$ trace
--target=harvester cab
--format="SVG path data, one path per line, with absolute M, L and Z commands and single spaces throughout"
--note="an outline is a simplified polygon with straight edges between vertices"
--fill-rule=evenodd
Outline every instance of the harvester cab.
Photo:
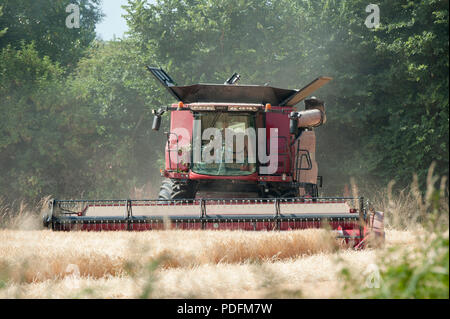
M 324 124 L 326 120 L 324 102 L 314 97 L 306 99 L 312 93 L 330 81 L 330 77 L 319 77 L 300 90 L 288 90 L 267 86 L 245 85 L 236 85 L 241 76 L 235 72 L 223 85 L 211 84 L 199 84 L 188 86 L 177 86 L 170 76 L 162 69 L 148 67 L 148 71 L 179 101 L 171 106 L 154 111 L 153 130 L 159 130 L 162 116 L 165 112 L 171 112 L 170 130 L 167 134 L 166 153 L 166 164 L 162 174 L 167 178 L 162 184 L 159 198 L 168 200 L 180 198 L 267 198 L 318 197 L 318 188 L 322 183 L 322 178 L 318 174 L 318 167 L 315 157 L 316 140 L 314 128 Z M 294 106 L 301 102 L 305 101 L 305 110 L 297 111 Z
M 236 72 L 222 84 L 199 84 L 180 86 L 161 68 L 147 67 L 150 72 L 167 90 L 177 102 L 154 111 L 152 130 L 156 131 L 160 129 L 164 113 L 170 113 L 170 122 L 165 145 L 165 166 L 162 171 L 163 179 L 157 200 L 52 200 L 44 224 L 55 230 L 141 230 L 164 229 L 168 227 L 179 229 L 286 230 L 327 227 L 336 231 L 337 238 L 361 248 L 369 237 L 376 237 L 379 242 L 384 238 L 383 213 L 375 211 L 364 198 L 341 198 L 319 197 L 318 187 L 322 185 L 322 179 L 318 174 L 318 166 L 315 158 L 316 146 L 315 128 L 326 123 L 325 103 L 311 94 L 333 79 L 323 76 L 317 78 L 300 90 L 284 89 L 263 85 L 245 85 L 237 84 L 241 77 Z M 298 110 L 294 107 L 304 100 L 304 110 Z

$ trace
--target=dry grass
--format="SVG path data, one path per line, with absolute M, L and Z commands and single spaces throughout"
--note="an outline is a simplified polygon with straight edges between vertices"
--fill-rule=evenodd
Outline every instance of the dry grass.
M 250 263 L 206 265 L 189 268 L 175 268 L 158 270 L 156 277 L 152 298 L 258 298 L 269 297 L 275 293 L 280 297 L 279 292 L 294 294 L 300 292 L 302 297 L 318 298 L 339 297 L 340 285 L 337 274 L 339 268 L 336 264 L 337 257 L 333 254 L 320 254 L 300 258 L 266 263 L 259 265 Z M 90 297 L 89 290 L 93 289 L 93 295 L 102 298 L 133 298 L 139 296 L 146 283 L 144 278 L 135 278 L 128 276 L 116 276 L 97 279 L 83 277 L 77 280 L 75 286 L 72 278 L 67 277 L 63 280 L 57 281 L 50 280 L 22 285 L 16 284 L 11 285 L 1 293 L 0 297 L 14 296 L 15 291 L 21 289 L 21 297 L 32 298 L 41 298 L 45 297 L 62 298 L 81 296 Z M 361 271 L 365 269 L 366 265 L 375 259 L 375 251 L 358 252 L 352 251 L 346 251 L 341 254 L 346 261 L 350 261 L 355 268 Z
M 321 298 L 338 297 L 342 288 L 338 276 L 340 259 L 360 273 L 377 259 L 377 250 L 354 251 L 350 249 L 335 251 L 336 245 L 328 242 L 326 231 L 319 229 L 288 232 L 262 232 L 170 231 L 134 233 L 122 232 L 89 233 L 85 232 L 61 233 L 46 231 L 26 231 L 4 230 L 0 232 L 0 269 L 8 272 L 8 281 L 5 289 L 0 289 L 0 297 L 45 298 L 91 297 L 108 298 L 132 298 L 140 296 L 149 281 L 145 266 L 156 261 L 160 263 L 155 273 L 151 298 L 185 298 L 189 297 L 208 298 L 255 298 L 276 296 L 281 297 L 298 297 Z M 387 235 L 388 245 L 412 245 L 416 236 L 405 231 L 390 231 Z M 74 273 L 72 264 L 79 268 L 79 275 Z
M 47 208 L 48 202 L 51 197 L 46 197 L 42 199 L 35 207 L 31 207 L 23 201 L 16 203 L 7 203 L 4 198 L 0 197 L 0 229 L 30 230 L 36 230 L 41 229 L 42 221 L 41 222 L 42 211 Z
M 419 183 L 417 175 L 414 175 L 413 180 L 410 186 L 399 191 L 394 191 L 395 181 L 391 181 L 388 185 L 386 189 L 381 189 L 374 193 L 372 199 L 373 205 L 376 209 L 385 213 L 385 227 L 389 229 L 397 229 L 417 231 L 422 229 L 425 222 L 429 222 L 429 216 L 434 213 L 439 216 L 438 220 L 434 220 L 435 226 L 439 224 L 448 227 L 449 223 L 449 190 L 447 186 L 447 176 L 439 178 L 434 175 L 435 162 L 429 167 L 426 183 L 426 189 L 423 194 L 419 188 Z
M 66 277 L 68 265 L 76 265 L 82 277 L 101 278 L 108 275 L 117 276 L 126 274 L 131 263 L 134 268 L 140 268 L 153 261 L 160 260 L 160 268 L 190 268 L 207 264 L 224 264 L 250 262 L 264 262 L 282 260 L 320 253 L 330 253 L 338 248 L 335 240 L 327 231 L 319 229 L 288 232 L 268 232 L 254 233 L 237 231 L 233 232 L 229 231 L 220 232 L 214 231 L 159 231 L 139 233 L 117 232 L 90 233 L 84 232 L 59 233 L 50 231 L 23 231 L 5 230 L 0 232 L 0 263 L 5 267 L 9 265 L 11 279 L 16 282 L 32 282 L 59 279 Z

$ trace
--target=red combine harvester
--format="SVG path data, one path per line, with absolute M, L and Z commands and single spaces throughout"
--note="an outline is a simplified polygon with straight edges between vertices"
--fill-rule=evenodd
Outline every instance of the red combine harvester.
M 326 123 L 324 102 L 314 97 L 308 98 L 313 92 L 330 81 L 330 77 L 319 77 L 300 90 L 282 89 L 268 86 L 236 85 L 240 77 L 236 72 L 223 85 L 211 84 L 198 84 L 187 86 L 177 86 L 168 74 L 161 69 L 148 67 L 149 71 L 160 81 L 178 102 L 170 106 L 154 111 L 153 129 L 158 132 L 164 112 L 170 112 L 170 130 L 166 133 L 165 168 L 161 173 L 164 177 L 157 200 L 51 200 L 49 213 L 44 217 L 44 224 L 54 230 L 145 230 L 168 229 L 253 230 L 288 230 L 326 227 L 335 231 L 338 237 L 357 247 L 363 247 L 369 237 L 384 241 L 383 213 L 375 211 L 364 198 L 353 198 L 319 197 L 318 187 L 322 187 L 322 177 L 318 175 L 318 166 L 315 159 L 316 138 L 314 128 Z M 302 100 L 306 108 L 298 112 L 295 107 Z

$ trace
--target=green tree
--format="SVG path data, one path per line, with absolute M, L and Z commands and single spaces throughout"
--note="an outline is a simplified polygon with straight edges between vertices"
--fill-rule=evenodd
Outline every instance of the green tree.
M 427 0 L 419 2 L 407 3 L 395 6 L 392 2 L 383 2 L 388 22 L 378 31 L 373 39 L 377 56 L 387 57 L 390 63 L 377 74 L 377 81 L 384 81 L 377 95 L 384 97 L 380 102 L 389 113 L 388 124 L 381 128 L 378 136 L 372 136 L 368 145 L 375 154 L 386 153 L 373 159 L 370 164 L 375 166 L 373 172 L 384 172 L 388 176 L 397 176 L 402 183 L 409 182 L 413 173 L 417 172 L 423 181 L 432 161 L 437 162 L 437 171 L 448 176 L 449 106 L 448 84 L 449 85 L 448 1 Z
M 335 79 L 324 96 L 329 105 L 330 120 L 319 134 L 319 142 L 323 141 L 320 159 L 327 175 L 332 176 L 332 180 L 341 180 L 342 167 L 348 167 L 344 171 L 349 174 L 384 185 L 391 179 L 397 179 L 399 187 L 410 183 L 414 173 L 418 173 L 420 180 L 424 181 L 429 167 L 434 160 L 440 175 L 448 175 L 448 69 L 448 1 L 398 2 L 380 1 L 381 26 L 373 30 L 366 28 L 364 24 L 366 2 L 353 0 L 343 7 L 344 2 L 328 2 L 328 8 L 336 8 L 324 12 L 326 23 L 320 25 L 322 35 L 328 30 L 332 35 L 324 46 L 326 51 L 333 52 L 325 62 Z M 337 16 L 333 11 L 342 12 Z
M 2 115 L 0 121 L 0 192 L 11 201 L 19 197 L 29 201 L 38 200 L 47 194 L 56 197 L 77 198 L 82 197 L 95 198 L 128 197 L 135 186 L 140 187 L 152 180 L 157 180 L 155 188 L 159 186 L 159 172 L 155 166 L 158 156 L 164 138 L 163 134 L 151 135 L 150 110 L 161 105 L 161 100 L 155 92 L 155 83 L 149 80 L 149 76 L 133 43 L 124 41 L 106 43 L 98 43 L 91 48 L 89 55 L 81 60 L 75 72 L 67 78 L 63 76 L 63 69 L 47 57 L 41 58 L 33 45 L 24 45 L 18 50 L 9 46 L 0 52 L 0 111 Z
M 8 28 L 3 28 L 5 29 L 0 29 L 0 37 L 1 37 L 6 33 L 7 29 Z M 2 7 L 0 5 L 0 18 L 3 14 L 2 11 Z
M 296 46 L 291 43 L 293 39 L 299 40 L 295 35 L 302 27 L 296 14 L 298 5 L 293 1 L 284 0 L 269 2 L 255 0 L 251 1 L 232 0 L 228 1 L 180 1 L 176 0 L 158 1 L 154 4 L 147 4 L 145 0 L 129 1 L 127 21 L 133 34 L 138 40 L 145 53 L 152 57 L 154 63 L 164 65 L 179 83 L 216 82 L 223 83 L 233 72 L 238 71 L 243 77 L 243 81 L 258 84 L 269 82 L 273 84 L 295 86 L 306 84 L 309 79 L 302 79 L 295 66 L 306 62 L 305 56 L 298 54 Z M 296 59 L 295 65 L 290 64 Z
M 57 61 L 64 65 L 70 65 L 73 67 L 89 45 L 96 37 L 95 26 L 101 19 L 103 15 L 100 10 L 100 0 L 61 0 L 57 1 L 51 0 L 0 0 L 0 4 L 3 8 L 3 16 L 0 17 L 0 29 L 7 27 L 8 31 L 0 40 L 0 49 L 5 47 L 9 44 L 16 48 L 20 48 L 22 42 L 28 43 L 35 42 L 36 49 L 41 57 L 45 56 L 49 56 L 53 61 Z M 80 28 L 74 28 L 70 29 L 66 27 L 66 18 L 71 14 L 66 12 L 66 7 L 71 3 L 79 6 L 80 10 Z
M 61 160 L 64 150 L 59 148 L 57 141 L 65 140 L 64 131 L 59 114 L 68 110 L 63 110 L 58 98 L 63 88 L 61 78 L 64 70 L 47 57 L 41 58 L 33 45 L 22 45 L 19 51 L 9 46 L 0 50 L 0 115 L 0 163 L 1 174 L 0 187 L 2 194 L 13 199 L 20 197 L 34 199 L 48 192 L 56 191 L 57 186 L 53 177 L 58 165 L 64 165 Z
M 141 55 L 134 42 L 121 40 L 116 42 L 100 43 L 91 49 L 89 56 L 81 60 L 75 74 L 68 83 L 73 96 L 77 96 L 75 104 L 84 106 L 93 112 L 96 120 L 98 140 L 89 149 L 91 156 L 87 161 L 89 174 L 93 185 L 88 189 L 96 191 L 91 193 L 92 196 L 129 196 L 134 186 L 140 187 L 155 179 L 155 188 L 159 188 L 159 171 L 154 163 L 158 160 L 158 152 L 163 152 L 163 145 L 164 135 L 151 132 L 152 109 L 160 107 L 164 101 L 168 100 L 164 93 L 153 80 L 145 67 L 146 63 L 145 58 Z

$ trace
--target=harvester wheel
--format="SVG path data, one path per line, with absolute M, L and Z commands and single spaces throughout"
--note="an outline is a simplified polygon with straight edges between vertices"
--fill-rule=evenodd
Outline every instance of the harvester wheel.
M 307 196 L 308 195 L 314 198 L 318 197 L 319 196 L 318 192 L 318 188 L 316 184 L 307 184 L 305 188 L 305 192 Z
M 192 186 L 188 183 L 183 183 L 177 180 L 167 178 L 162 181 L 158 198 L 159 199 L 169 200 L 174 199 L 190 199 L 194 197 Z
M 49 228 L 50 224 L 51 224 L 51 220 L 49 216 L 47 215 L 49 214 L 44 214 L 42 217 L 43 227 L 45 228 Z

